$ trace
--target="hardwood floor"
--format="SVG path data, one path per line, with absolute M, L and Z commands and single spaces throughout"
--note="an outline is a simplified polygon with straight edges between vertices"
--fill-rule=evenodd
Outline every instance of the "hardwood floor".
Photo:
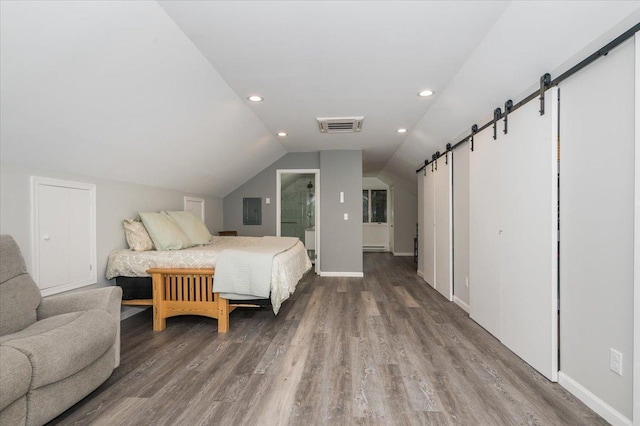
M 200 317 L 168 318 L 166 331 L 153 333 L 150 310 L 122 322 L 122 364 L 105 384 L 50 424 L 161 425 L 323 425 L 327 424 L 434 425 L 598 425 L 607 423 L 558 385 L 546 380 L 470 319 L 465 312 L 439 295 L 416 275 L 412 258 L 400 258 L 384 253 L 365 253 L 365 278 L 322 278 L 309 274 L 300 283 L 292 299 L 285 303 L 277 318 L 269 309 L 241 309 L 231 313 L 231 330 L 227 335 L 216 334 L 216 320 Z

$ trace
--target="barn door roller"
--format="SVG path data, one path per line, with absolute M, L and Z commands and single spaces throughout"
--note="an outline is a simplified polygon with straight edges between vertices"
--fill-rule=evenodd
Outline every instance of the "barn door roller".
M 545 73 L 540 79 L 540 93 L 539 91 L 540 97 L 539 96 L 540 104 L 540 115 L 544 115 L 545 113 L 545 92 L 549 87 L 551 83 L 551 76 L 549 73 Z
M 513 101 L 508 99 L 505 103 L 504 108 L 505 108 L 504 113 L 504 126 L 503 133 L 506 134 L 508 133 L 508 115 L 511 111 L 513 107 Z
M 497 138 L 497 123 L 500 118 L 501 118 L 502 114 L 502 112 L 500 108 L 496 108 L 494 111 L 493 122 L 493 139 L 496 140 Z

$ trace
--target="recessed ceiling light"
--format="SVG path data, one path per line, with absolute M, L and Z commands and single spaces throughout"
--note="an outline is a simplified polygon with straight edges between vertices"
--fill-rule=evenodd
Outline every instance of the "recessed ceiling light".
M 407 131 L 407 129 L 405 128 L 401 128 L 397 130 L 397 133 L 406 133 Z
M 279 132 L 278 131 L 277 136 L 282 137 L 288 136 L 287 135 L 287 133 L 285 132 Z
M 253 95 L 246 98 L 250 101 L 255 102 L 262 102 L 263 100 L 263 98 L 259 96 L 255 95 Z
M 423 97 L 428 97 L 433 95 L 435 93 L 431 90 L 423 90 L 419 92 L 418 91 L 418 96 Z

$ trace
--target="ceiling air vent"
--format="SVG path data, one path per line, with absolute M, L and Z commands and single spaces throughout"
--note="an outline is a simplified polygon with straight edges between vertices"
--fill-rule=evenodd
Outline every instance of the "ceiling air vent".
M 364 117 L 341 117 L 339 118 L 317 118 L 319 129 L 321 133 L 346 133 L 361 132 Z

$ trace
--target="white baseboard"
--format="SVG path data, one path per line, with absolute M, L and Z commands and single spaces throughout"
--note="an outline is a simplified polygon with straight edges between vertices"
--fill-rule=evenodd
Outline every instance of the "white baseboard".
M 387 246 L 363 246 L 363 252 L 389 252 L 389 247 Z
M 453 298 L 453 302 L 464 310 L 465 312 L 470 313 L 470 309 L 469 305 L 462 300 L 456 296 L 454 294 Z
M 320 274 L 321 277 L 353 277 L 360 278 L 364 277 L 364 276 L 363 272 L 328 272 L 322 271 Z
M 615 426 L 631 426 L 632 422 L 627 418 L 604 401 L 567 375 L 560 371 L 558 374 L 558 383 L 574 395 L 608 422 Z
M 412 256 L 415 254 L 411 252 L 393 252 L 393 255 L 396 256 Z
M 419 270 L 417 270 L 417 275 L 422 278 L 424 279 L 424 275 L 423 271 Z

